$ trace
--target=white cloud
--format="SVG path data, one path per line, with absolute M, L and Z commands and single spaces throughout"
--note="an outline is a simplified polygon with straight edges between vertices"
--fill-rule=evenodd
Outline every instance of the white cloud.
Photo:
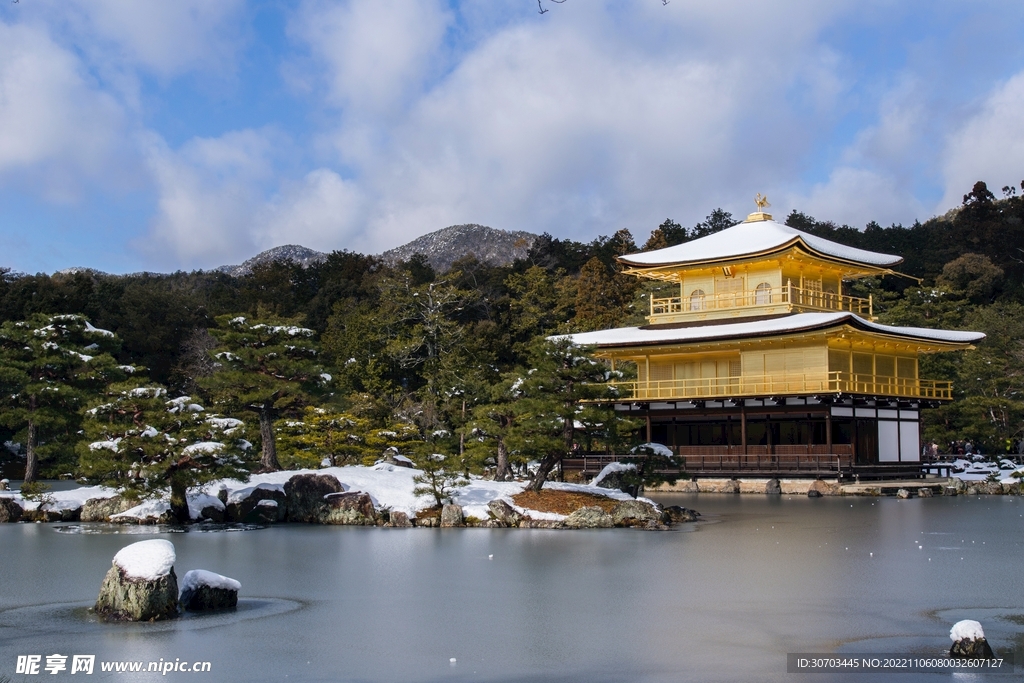
M 375 115 L 388 114 L 397 105 L 418 92 L 418 87 L 438 66 L 437 55 L 451 17 L 439 0 L 376 0 L 372 2 L 327 3 L 320 0 L 306 2 L 290 26 L 291 34 L 308 44 L 315 58 L 326 65 L 329 97 L 336 104 L 361 112 Z
M 101 59 L 116 62 L 120 68 L 137 68 L 166 77 L 197 68 L 206 72 L 226 68 L 240 43 L 240 16 L 245 0 L 183 0 L 163 1 L 125 0 L 73 0 L 77 13 L 68 12 L 67 2 L 62 0 L 56 8 L 56 16 L 70 17 L 88 50 Z
M 79 195 L 85 183 L 116 185 L 127 183 L 132 170 L 131 154 L 124 141 L 125 123 L 122 109 L 116 100 L 93 85 L 74 55 L 56 44 L 43 28 L 25 25 L 11 25 L 0 21 L 0 179 L 26 186 L 52 201 L 71 201 Z
M 144 139 L 149 167 L 158 191 L 158 210 L 147 238 L 136 241 L 135 248 L 161 267 L 210 267 L 239 262 L 262 250 L 290 242 L 327 251 L 343 247 L 346 235 L 358 222 L 361 202 L 357 188 L 329 169 L 316 169 L 297 182 L 281 181 L 275 170 L 275 157 L 290 142 L 273 129 L 234 131 L 217 138 L 196 138 L 174 151 L 159 137 L 149 133 Z
M 996 88 L 985 101 L 978 112 L 947 137 L 942 166 L 944 174 L 944 195 L 937 209 L 941 211 L 961 204 L 963 195 L 970 191 L 976 181 L 985 181 L 993 193 L 1000 197 L 999 189 L 1005 185 L 1019 186 L 1024 176 L 1024 72 L 1020 72 Z
M 378 199 L 369 214 L 368 250 L 384 249 L 446 224 L 477 221 L 508 229 L 544 230 L 587 238 L 628 225 L 636 229 L 657 225 L 668 215 L 699 219 L 718 204 L 754 193 L 756 184 L 786 164 L 785 117 L 760 112 L 786 105 L 777 93 L 783 86 L 780 67 L 772 78 L 757 77 L 758 64 L 703 59 L 669 47 L 650 56 L 647 46 L 627 50 L 606 29 L 581 31 L 577 25 L 564 23 L 538 26 L 514 26 L 499 32 L 465 57 L 454 71 L 413 107 L 406 118 L 389 130 L 390 147 L 355 160 L 365 182 Z M 737 128 L 752 119 L 766 134 L 749 149 L 737 144 Z M 339 142 L 349 153 L 360 147 Z
M 320 168 L 309 173 L 299 182 L 286 184 L 279 196 L 271 200 L 260 212 L 257 223 L 259 240 L 264 248 L 290 243 L 296 243 L 319 250 L 328 251 L 344 248 L 351 233 L 359 227 L 363 202 L 359 188 L 329 169 Z
M 834 168 L 826 182 L 813 186 L 808 193 L 795 196 L 788 195 L 786 204 L 816 218 L 861 228 L 871 221 L 875 221 L 884 226 L 896 223 L 910 225 L 924 210 L 921 204 L 906 187 L 902 186 L 890 172 L 845 166 Z M 776 216 L 777 220 L 784 217 L 788 211 Z

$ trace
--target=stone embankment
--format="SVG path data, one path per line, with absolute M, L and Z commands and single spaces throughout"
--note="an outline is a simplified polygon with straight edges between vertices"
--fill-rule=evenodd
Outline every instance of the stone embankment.
M 996 481 L 964 481 L 954 477 L 896 481 L 882 481 L 858 483 L 846 483 L 833 480 L 813 479 L 780 479 L 746 478 L 742 479 L 708 478 L 680 481 L 672 485 L 664 484 L 647 492 L 649 493 L 705 493 L 806 495 L 810 497 L 835 496 L 896 496 L 900 498 L 967 495 L 1020 495 L 1024 489 L 1024 483 L 1003 483 Z

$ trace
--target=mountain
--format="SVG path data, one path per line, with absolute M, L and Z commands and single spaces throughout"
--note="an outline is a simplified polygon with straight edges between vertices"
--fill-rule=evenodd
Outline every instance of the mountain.
M 284 245 L 264 251 L 247 260 L 240 265 L 227 265 L 214 269 L 237 277 L 246 275 L 252 272 L 253 268 L 259 265 L 280 261 L 289 261 L 306 267 L 323 261 L 327 258 L 327 254 L 299 245 Z
M 522 231 L 506 231 L 475 224 L 465 224 L 452 226 L 430 233 L 399 247 L 383 252 L 380 258 L 391 263 L 407 260 L 417 253 L 423 254 L 436 272 L 446 272 L 456 260 L 473 254 L 479 261 L 494 265 L 503 265 L 526 256 L 537 235 Z

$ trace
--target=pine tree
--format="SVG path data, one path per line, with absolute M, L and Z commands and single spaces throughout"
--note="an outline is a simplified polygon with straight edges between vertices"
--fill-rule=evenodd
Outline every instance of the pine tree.
M 70 451 L 78 428 L 79 412 L 92 393 L 99 391 L 109 382 L 122 379 L 137 369 L 132 366 L 118 365 L 111 354 L 119 345 L 112 332 L 93 327 L 84 317 L 75 315 L 39 315 L 25 321 L 3 323 L 0 330 L 0 422 L 14 430 L 17 438 L 24 442 L 26 454 L 25 482 L 34 482 L 40 474 L 40 462 L 57 451 Z
M 248 479 L 243 459 L 252 445 L 243 438 L 245 424 L 240 420 L 209 413 L 189 395 L 168 399 L 166 390 L 158 385 L 132 383 L 112 386 L 99 404 L 86 411 L 85 440 L 78 447 L 81 472 L 86 479 L 114 487 L 135 499 L 162 495 L 169 490 L 171 510 L 177 520 L 184 523 L 190 520 L 187 497 L 189 489 L 219 478 Z
M 210 354 L 220 365 L 211 376 L 199 379 L 199 385 L 212 396 L 214 403 L 228 412 L 248 412 L 257 416 L 260 428 L 261 446 L 260 468 L 264 471 L 275 471 L 281 469 L 277 455 L 274 421 L 282 413 L 297 413 L 316 398 L 333 379 L 325 372 L 318 359 L 319 354 L 313 330 L 279 321 L 250 321 L 242 316 L 222 316 L 217 318 L 218 328 L 211 330 L 219 345 Z
M 515 397 L 516 418 L 508 440 L 513 449 L 528 457 L 540 458 L 539 467 L 530 485 L 531 489 L 539 492 L 551 471 L 573 448 L 577 433 L 577 422 L 585 416 L 591 426 L 616 419 L 612 409 L 594 404 L 584 405 L 587 401 L 613 398 L 612 390 L 606 383 L 609 378 L 608 368 L 566 338 L 538 339 L 530 351 L 531 368 L 520 375 L 511 388 Z

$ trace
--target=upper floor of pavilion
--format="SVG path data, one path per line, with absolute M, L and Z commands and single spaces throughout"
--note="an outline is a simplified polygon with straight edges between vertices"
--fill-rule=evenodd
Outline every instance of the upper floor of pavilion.
M 808 312 L 848 311 L 869 319 L 874 317 L 872 298 L 853 297 L 844 291 L 844 284 L 856 279 L 893 273 L 892 268 L 903 261 L 901 257 L 854 248 L 815 236 L 774 221 L 770 214 L 759 211 L 749 215 L 745 221 L 722 231 L 675 246 L 619 257 L 625 273 L 678 285 L 678 296 L 650 297 L 650 324 L 667 324 Z

